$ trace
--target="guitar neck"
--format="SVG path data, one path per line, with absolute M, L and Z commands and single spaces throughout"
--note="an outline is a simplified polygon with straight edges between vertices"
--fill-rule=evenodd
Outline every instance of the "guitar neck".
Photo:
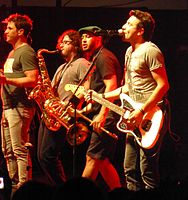
M 121 107 L 120 107 L 117 105 L 116 105 L 109 101 L 101 97 L 100 97 L 98 93 L 93 93 L 92 95 L 92 99 L 96 102 L 108 108 L 121 116 L 123 116 L 125 112 L 125 110 Z M 77 88 L 77 85 L 67 84 L 66 83 L 65 90 L 68 91 L 70 90 L 75 93 L 76 96 L 81 93 L 85 94 L 83 95 L 87 94 L 87 90 L 82 86 L 79 86 L 79 88 Z M 77 90 L 76 94 L 75 91 L 75 90 Z
M 108 108 L 121 116 L 123 116 L 125 111 L 124 109 L 120 107 L 105 99 L 101 97 L 97 94 L 92 93 L 94 94 L 92 94 L 92 99 L 98 103 Z

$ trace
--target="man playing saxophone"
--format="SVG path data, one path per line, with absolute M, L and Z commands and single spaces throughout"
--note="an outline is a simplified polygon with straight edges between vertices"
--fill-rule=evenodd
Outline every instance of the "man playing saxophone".
M 78 85 L 85 75 L 87 71 L 90 64 L 87 60 L 81 57 L 80 36 L 78 32 L 74 30 L 67 30 L 61 34 L 58 39 L 57 44 L 57 49 L 59 49 L 65 61 L 56 71 L 52 80 L 51 85 L 53 89 L 52 93 L 56 96 L 63 102 L 69 102 L 72 95 L 71 91 L 65 91 L 64 86 L 71 83 Z M 67 130 L 65 126 L 61 126 L 57 131 L 51 130 L 45 124 L 43 118 L 40 123 L 38 134 L 38 149 L 37 154 L 39 163 L 43 171 L 49 182 L 52 186 L 60 184 L 66 181 L 66 176 L 64 172 L 64 168 L 63 167 L 61 158 L 58 157 L 64 145 Z M 84 88 L 89 88 L 89 81 L 88 78 L 83 84 Z M 61 102 L 57 100 L 56 104 Z M 56 106 L 55 104 L 51 107 Z

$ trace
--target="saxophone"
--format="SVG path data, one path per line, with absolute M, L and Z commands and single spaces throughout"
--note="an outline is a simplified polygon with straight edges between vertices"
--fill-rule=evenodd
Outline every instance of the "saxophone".
M 41 78 L 40 77 L 36 86 L 30 93 L 28 97 L 30 99 L 34 99 L 38 105 L 42 113 L 42 117 L 47 128 L 53 131 L 57 131 L 61 126 L 61 124 L 55 118 L 50 116 L 50 115 L 44 107 L 45 101 L 48 99 L 52 98 L 56 98 L 57 100 L 57 97 L 55 97 L 49 76 L 44 59 L 42 55 L 42 53 L 47 53 L 54 54 L 59 52 L 57 50 L 51 51 L 46 50 L 48 49 L 39 49 L 37 52 L 38 61 L 39 63 L 39 67 Z
M 75 130 L 74 128 L 74 124 L 70 123 L 72 122 L 72 117 L 68 114 L 67 110 L 66 103 L 62 102 L 54 93 L 54 91 L 52 87 L 51 82 L 46 66 L 44 58 L 42 55 L 43 53 L 54 54 L 58 53 L 60 51 L 58 50 L 50 51 L 46 49 L 39 49 L 37 52 L 38 61 L 39 63 L 39 67 L 41 78 L 40 77 L 36 86 L 30 93 L 28 97 L 30 99 L 34 99 L 38 105 L 42 113 L 42 117 L 47 128 L 53 131 L 55 131 L 59 130 L 62 125 L 67 129 L 67 140 L 72 146 L 74 142 L 73 139 L 73 135 L 72 131 Z M 76 140 L 76 144 L 80 144 L 85 141 L 88 135 L 89 130 L 85 124 L 86 123 L 76 122 Z M 57 108 L 58 109 L 54 109 L 53 105 L 56 104 Z

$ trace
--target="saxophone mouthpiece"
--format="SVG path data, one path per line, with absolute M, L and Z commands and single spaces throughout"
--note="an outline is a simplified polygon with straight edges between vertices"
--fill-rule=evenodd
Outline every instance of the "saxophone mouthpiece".
M 56 54 L 61 52 L 62 51 L 58 49 L 54 50 L 43 49 L 39 49 L 37 53 L 39 55 L 41 55 L 43 53 L 52 54 Z
M 56 50 L 49 51 L 49 49 L 47 53 L 52 54 L 58 54 L 62 51 L 60 49 L 56 49 Z

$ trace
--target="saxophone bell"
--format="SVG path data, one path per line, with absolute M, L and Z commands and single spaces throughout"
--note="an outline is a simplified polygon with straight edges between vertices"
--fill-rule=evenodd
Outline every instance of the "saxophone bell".
M 67 131 L 66 135 L 66 139 L 69 144 L 73 146 L 75 145 L 73 144 L 78 145 L 79 145 L 83 143 L 88 137 L 89 131 L 90 133 L 88 126 L 83 122 L 79 121 L 79 122 L 77 121 L 76 123 L 71 125 Z
M 84 142 L 87 138 L 90 132 L 88 127 L 84 121 L 77 121 L 75 117 L 71 116 L 74 114 L 74 109 L 70 106 L 67 107 L 67 102 L 60 101 L 58 98 L 50 98 L 46 100 L 44 104 L 44 107 L 46 111 L 51 117 L 56 119 L 57 121 L 58 122 L 67 129 L 66 136 L 67 142 L 73 146 L 75 142 L 77 146 Z M 77 115 L 80 116 L 80 114 Z M 76 120 L 76 122 L 73 121 Z

